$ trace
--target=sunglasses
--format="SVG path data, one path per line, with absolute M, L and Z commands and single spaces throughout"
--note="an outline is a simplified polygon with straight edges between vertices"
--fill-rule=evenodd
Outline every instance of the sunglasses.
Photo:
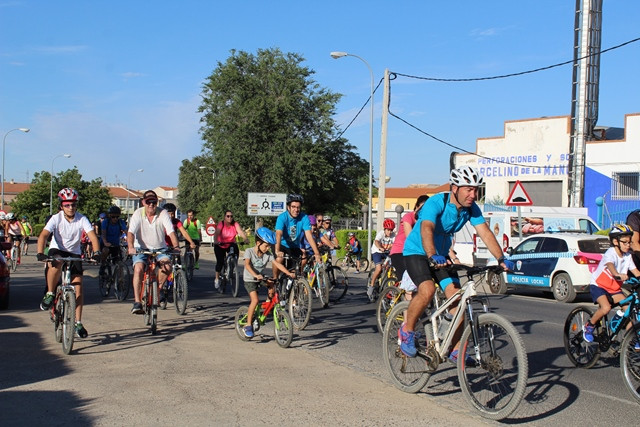
M 68 208 L 77 207 L 77 203 L 75 202 L 71 203 L 63 203 L 60 205 L 64 208 Z
M 117 219 L 121 216 L 117 215 L 111 215 L 110 218 L 113 219 Z
M 235 216 L 231 215 L 225 215 L 226 218 L 232 218 Z
M 147 205 L 157 205 L 158 201 L 157 199 L 149 199 L 145 200 L 145 202 Z

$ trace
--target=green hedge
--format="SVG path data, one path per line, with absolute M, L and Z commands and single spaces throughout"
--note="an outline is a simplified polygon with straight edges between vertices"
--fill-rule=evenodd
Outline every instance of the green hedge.
M 340 247 L 337 251 L 337 257 L 339 258 L 345 256 L 346 252 L 344 249 L 348 241 L 348 233 L 351 232 L 355 233 L 356 238 L 360 241 L 361 247 L 363 248 L 362 257 L 367 258 L 369 250 L 367 246 L 367 230 L 339 230 L 335 232 L 335 233 L 339 243 Z M 375 237 L 375 234 L 372 232 L 372 241 Z

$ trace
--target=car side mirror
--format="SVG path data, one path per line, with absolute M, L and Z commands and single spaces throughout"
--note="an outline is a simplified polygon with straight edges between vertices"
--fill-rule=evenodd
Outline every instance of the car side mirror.
M 514 251 L 513 247 L 509 247 L 506 249 L 506 253 L 510 256 L 512 255 Z

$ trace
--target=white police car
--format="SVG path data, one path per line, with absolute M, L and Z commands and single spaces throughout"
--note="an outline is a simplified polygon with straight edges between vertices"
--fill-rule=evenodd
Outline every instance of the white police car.
M 515 265 L 514 271 L 497 274 L 489 273 L 488 280 L 489 287 L 492 292 L 500 294 L 505 293 L 508 288 L 534 288 L 552 292 L 556 300 L 568 303 L 573 301 L 578 293 L 588 291 L 592 273 L 600 262 L 602 255 L 610 246 L 610 242 L 607 236 L 570 233 L 554 234 L 538 234 L 525 239 L 515 249 L 508 248 L 509 258 Z

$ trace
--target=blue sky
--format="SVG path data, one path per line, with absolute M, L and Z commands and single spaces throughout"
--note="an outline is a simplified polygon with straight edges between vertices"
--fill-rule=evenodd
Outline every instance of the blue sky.
M 67 152 L 73 157 L 55 159 L 54 173 L 76 165 L 86 180 L 100 177 L 107 183 L 131 181 L 132 188 L 146 189 L 160 185 L 177 186 L 180 161 L 201 153 L 198 109 L 202 82 L 233 49 L 254 52 L 258 49 L 275 47 L 303 55 L 320 85 L 344 95 L 337 109 L 336 122 L 345 127 L 369 96 L 370 82 L 368 69 L 356 58 L 331 59 L 330 51 L 346 51 L 360 56 L 370 63 L 377 83 L 387 68 L 394 72 L 425 77 L 466 78 L 493 76 L 529 70 L 572 60 L 574 0 L 459 2 L 403 1 L 195 1 L 136 1 L 0 0 L 0 134 L 19 127 L 29 127 L 31 133 L 11 132 L 6 139 L 5 178 L 23 182 L 37 171 L 50 171 L 54 157 Z M 571 65 L 510 79 L 462 83 L 437 83 L 399 77 L 391 83 L 391 111 L 420 128 L 454 145 L 474 152 L 477 138 L 503 135 L 504 121 L 570 114 Z M 446 182 L 450 149 L 390 117 L 386 171 L 392 187 Z M 623 127 L 625 114 L 640 112 L 640 41 L 602 55 L 599 125 Z M 603 49 L 640 37 L 640 1 L 604 0 L 602 44 Z M 345 134 L 364 159 L 369 159 L 369 112 L 368 107 Z M 373 174 L 378 175 L 382 88 L 375 95 Z

